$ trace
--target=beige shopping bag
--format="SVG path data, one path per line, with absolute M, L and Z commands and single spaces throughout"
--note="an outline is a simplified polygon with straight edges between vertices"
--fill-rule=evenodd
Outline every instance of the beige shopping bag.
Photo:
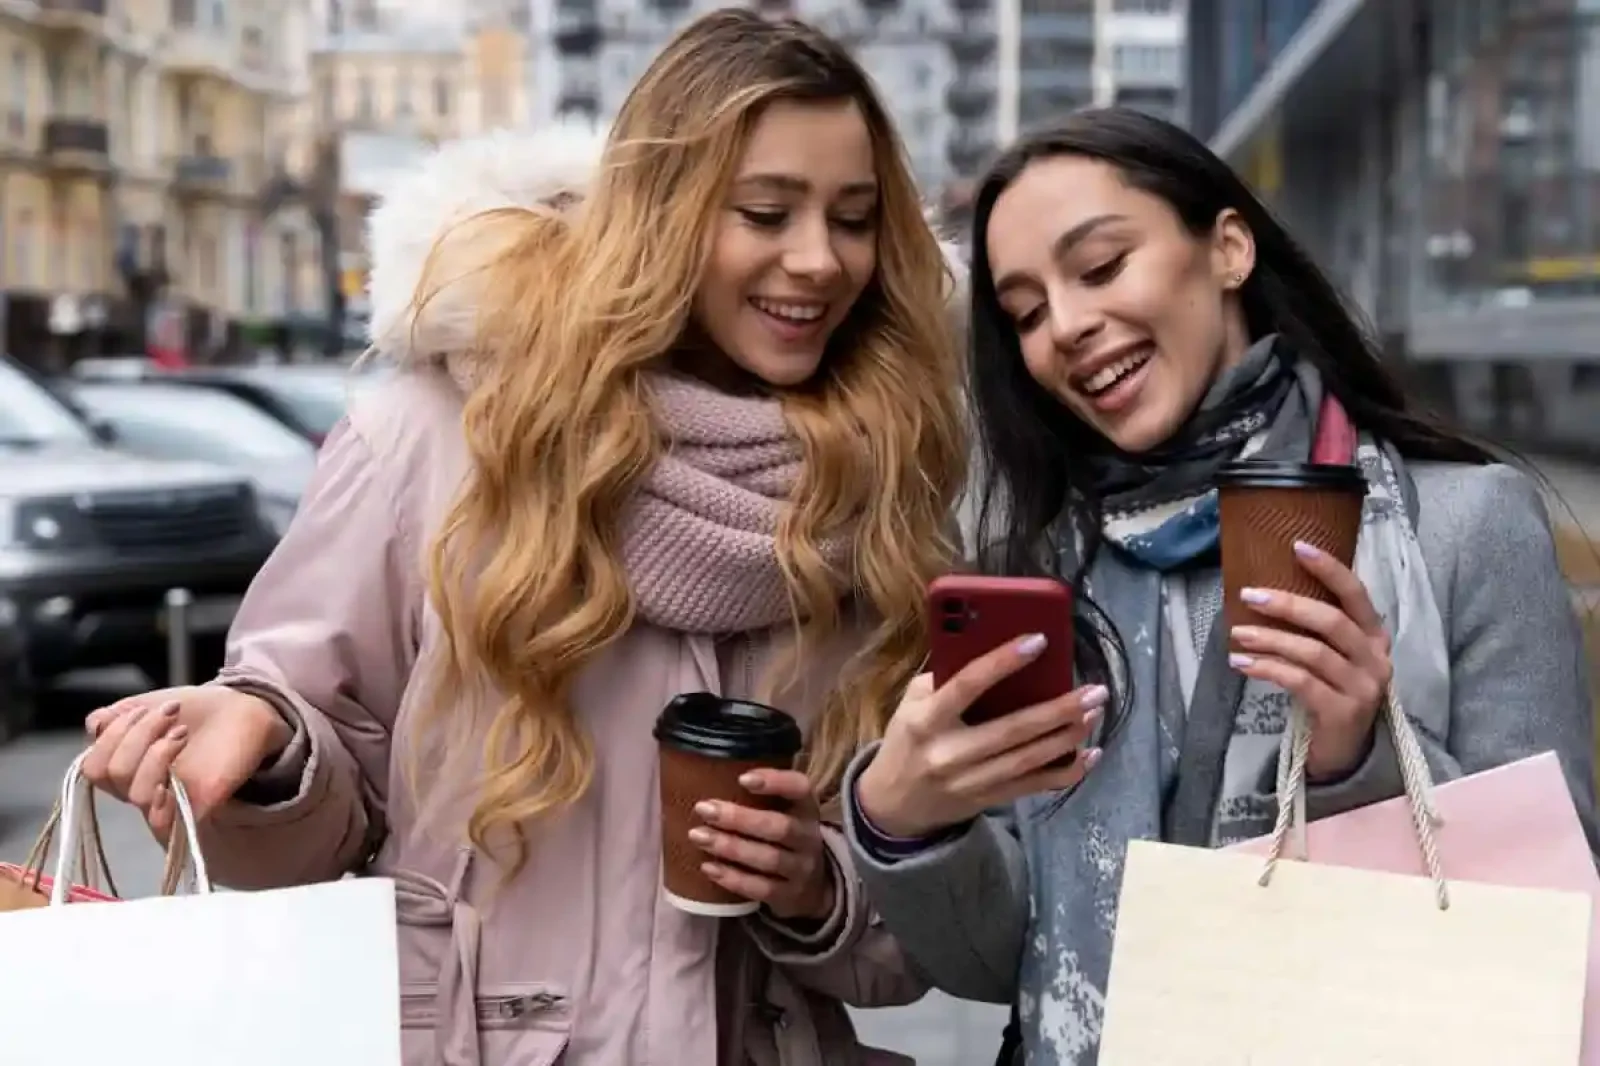
M 1421 750 L 1401 710 L 1391 703 L 1386 716 L 1406 773 L 1409 815 L 1429 878 L 1283 860 L 1292 834 L 1302 828 L 1307 733 L 1302 714 L 1295 714 L 1280 772 L 1281 811 L 1267 856 L 1139 842 L 1130 845 L 1124 871 L 1099 1060 L 1100 1066 L 1536 1066 L 1572 1066 L 1579 1061 L 1592 907 L 1588 894 L 1444 881 L 1433 833 L 1438 824 Z

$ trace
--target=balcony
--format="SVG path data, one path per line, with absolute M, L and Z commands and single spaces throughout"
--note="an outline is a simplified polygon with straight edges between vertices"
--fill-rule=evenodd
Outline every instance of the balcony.
M 108 9 L 108 0 L 36 0 L 36 14 L 32 17 L 35 24 L 44 28 L 94 33 L 104 30 Z
M 228 192 L 235 171 L 231 160 L 208 154 L 198 153 L 178 157 L 174 163 L 173 181 L 177 191 L 192 196 L 216 196 Z
M 602 36 L 598 14 L 592 8 L 587 10 L 569 9 L 558 10 L 556 14 L 555 41 L 558 50 L 565 55 L 594 55 L 598 50 Z
M 987 115 L 994 109 L 996 102 L 996 89 L 992 75 L 975 72 L 969 75 L 960 76 L 946 89 L 945 100 L 947 110 L 959 119 L 974 119 Z
M 1092 47 L 1095 41 L 1095 22 L 1093 14 L 1028 14 L 1023 17 L 1021 30 L 1024 40 L 1031 42 L 1057 42 L 1081 44 Z
M 962 124 L 952 131 L 946 147 L 946 157 L 953 171 L 960 176 L 969 176 L 981 170 L 988 162 L 995 149 L 993 133 L 972 124 Z
M 952 24 L 946 40 L 951 55 L 957 64 L 972 66 L 991 64 L 994 60 L 997 44 L 997 37 L 993 20 L 986 16 L 961 19 Z
M 166 31 L 159 47 L 158 62 L 169 74 L 181 79 L 193 81 L 204 80 L 222 82 L 234 80 L 238 74 L 239 57 L 229 37 L 223 32 L 190 25 L 179 25 Z
M 590 90 L 578 89 L 569 89 L 562 92 L 557 103 L 557 114 L 563 117 L 594 123 L 599 121 L 600 105 L 598 94 Z
M 104 170 L 109 168 L 109 137 L 107 124 L 93 119 L 58 118 L 46 120 L 43 130 L 43 151 L 52 163 L 76 169 Z

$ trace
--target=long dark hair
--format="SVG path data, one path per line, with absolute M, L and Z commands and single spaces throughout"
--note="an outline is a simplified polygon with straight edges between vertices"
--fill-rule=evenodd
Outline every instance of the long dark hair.
M 1093 159 L 1115 166 L 1129 185 L 1166 201 L 1193 235 L 1209 235 L 1221 211 L 1234 209 L 1255 237 L 1255 265 L 1240 292 L 1250 340 L 1277 332 L 1289 349 L 1314 364 L 1356 424 L 1411 458 L 1480 464 L 1498 460 L 1488 448 L 1442 427 L 1410 406 L 1399 383 L 1386 367 L 1372 332 L 1281 224 L 1230 167 L 1193 136 L 1171 123 L 1123 107 L 1078 110 L 1058 123 L 1023 136 L 992 165 L 974 197 L 971 284 L 970 386 L 980 444 L 977 544 L 985 571 L 1012 574 L 1055 574 L 1081 589 L 1082 577 L 1100 543 L 1101 505 L 1081 458 L 1106 446 L 1102 438 L 1035 381 L 1025 367 L 1015 327 L 998 303 L 985 237 L 996 199 L 1034 161 L 1066 154 Z M 1076 535 L 1083 546 L 1074 573 L 1058 573 L 1060 539 Z

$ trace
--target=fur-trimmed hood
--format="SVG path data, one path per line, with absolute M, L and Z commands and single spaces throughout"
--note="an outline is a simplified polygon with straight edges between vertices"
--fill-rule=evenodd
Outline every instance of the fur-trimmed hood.
M 600 162 L 606 132 L 586 126 L 556 124 L 531 132 L 502 131 L 449 143 L 392 183 L 368 218 L 370 342 L 385 360 L 402 365 L 441 361 L 471 349 L 478 305 L 469 263 L 452 262 L 450 276 L 463 278 L 445 283 L 418 312 L 416 297 L 430 253 L 451 228 L 476 214 L 502 208 L 528 208 L 567 196 L 581 196 Z M 946 257 L 957 280 L 949 305 L 952 328 L 965 331 L 966 268 L 958 247 L 945 243 Z

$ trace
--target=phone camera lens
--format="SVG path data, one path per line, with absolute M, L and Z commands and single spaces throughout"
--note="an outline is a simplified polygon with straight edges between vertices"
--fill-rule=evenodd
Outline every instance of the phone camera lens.
M 950 598 L 942 601 L 942 609 L 945 615 L 950 616 L 965 616 L 967 612 L 965 601 L 959 598 Z
M 948 615 L 942 621 L 942 628 L 944 632 L 951 633 L 960 633 L 964 631 L 965 625 L 965 617 L 962 615 Z

